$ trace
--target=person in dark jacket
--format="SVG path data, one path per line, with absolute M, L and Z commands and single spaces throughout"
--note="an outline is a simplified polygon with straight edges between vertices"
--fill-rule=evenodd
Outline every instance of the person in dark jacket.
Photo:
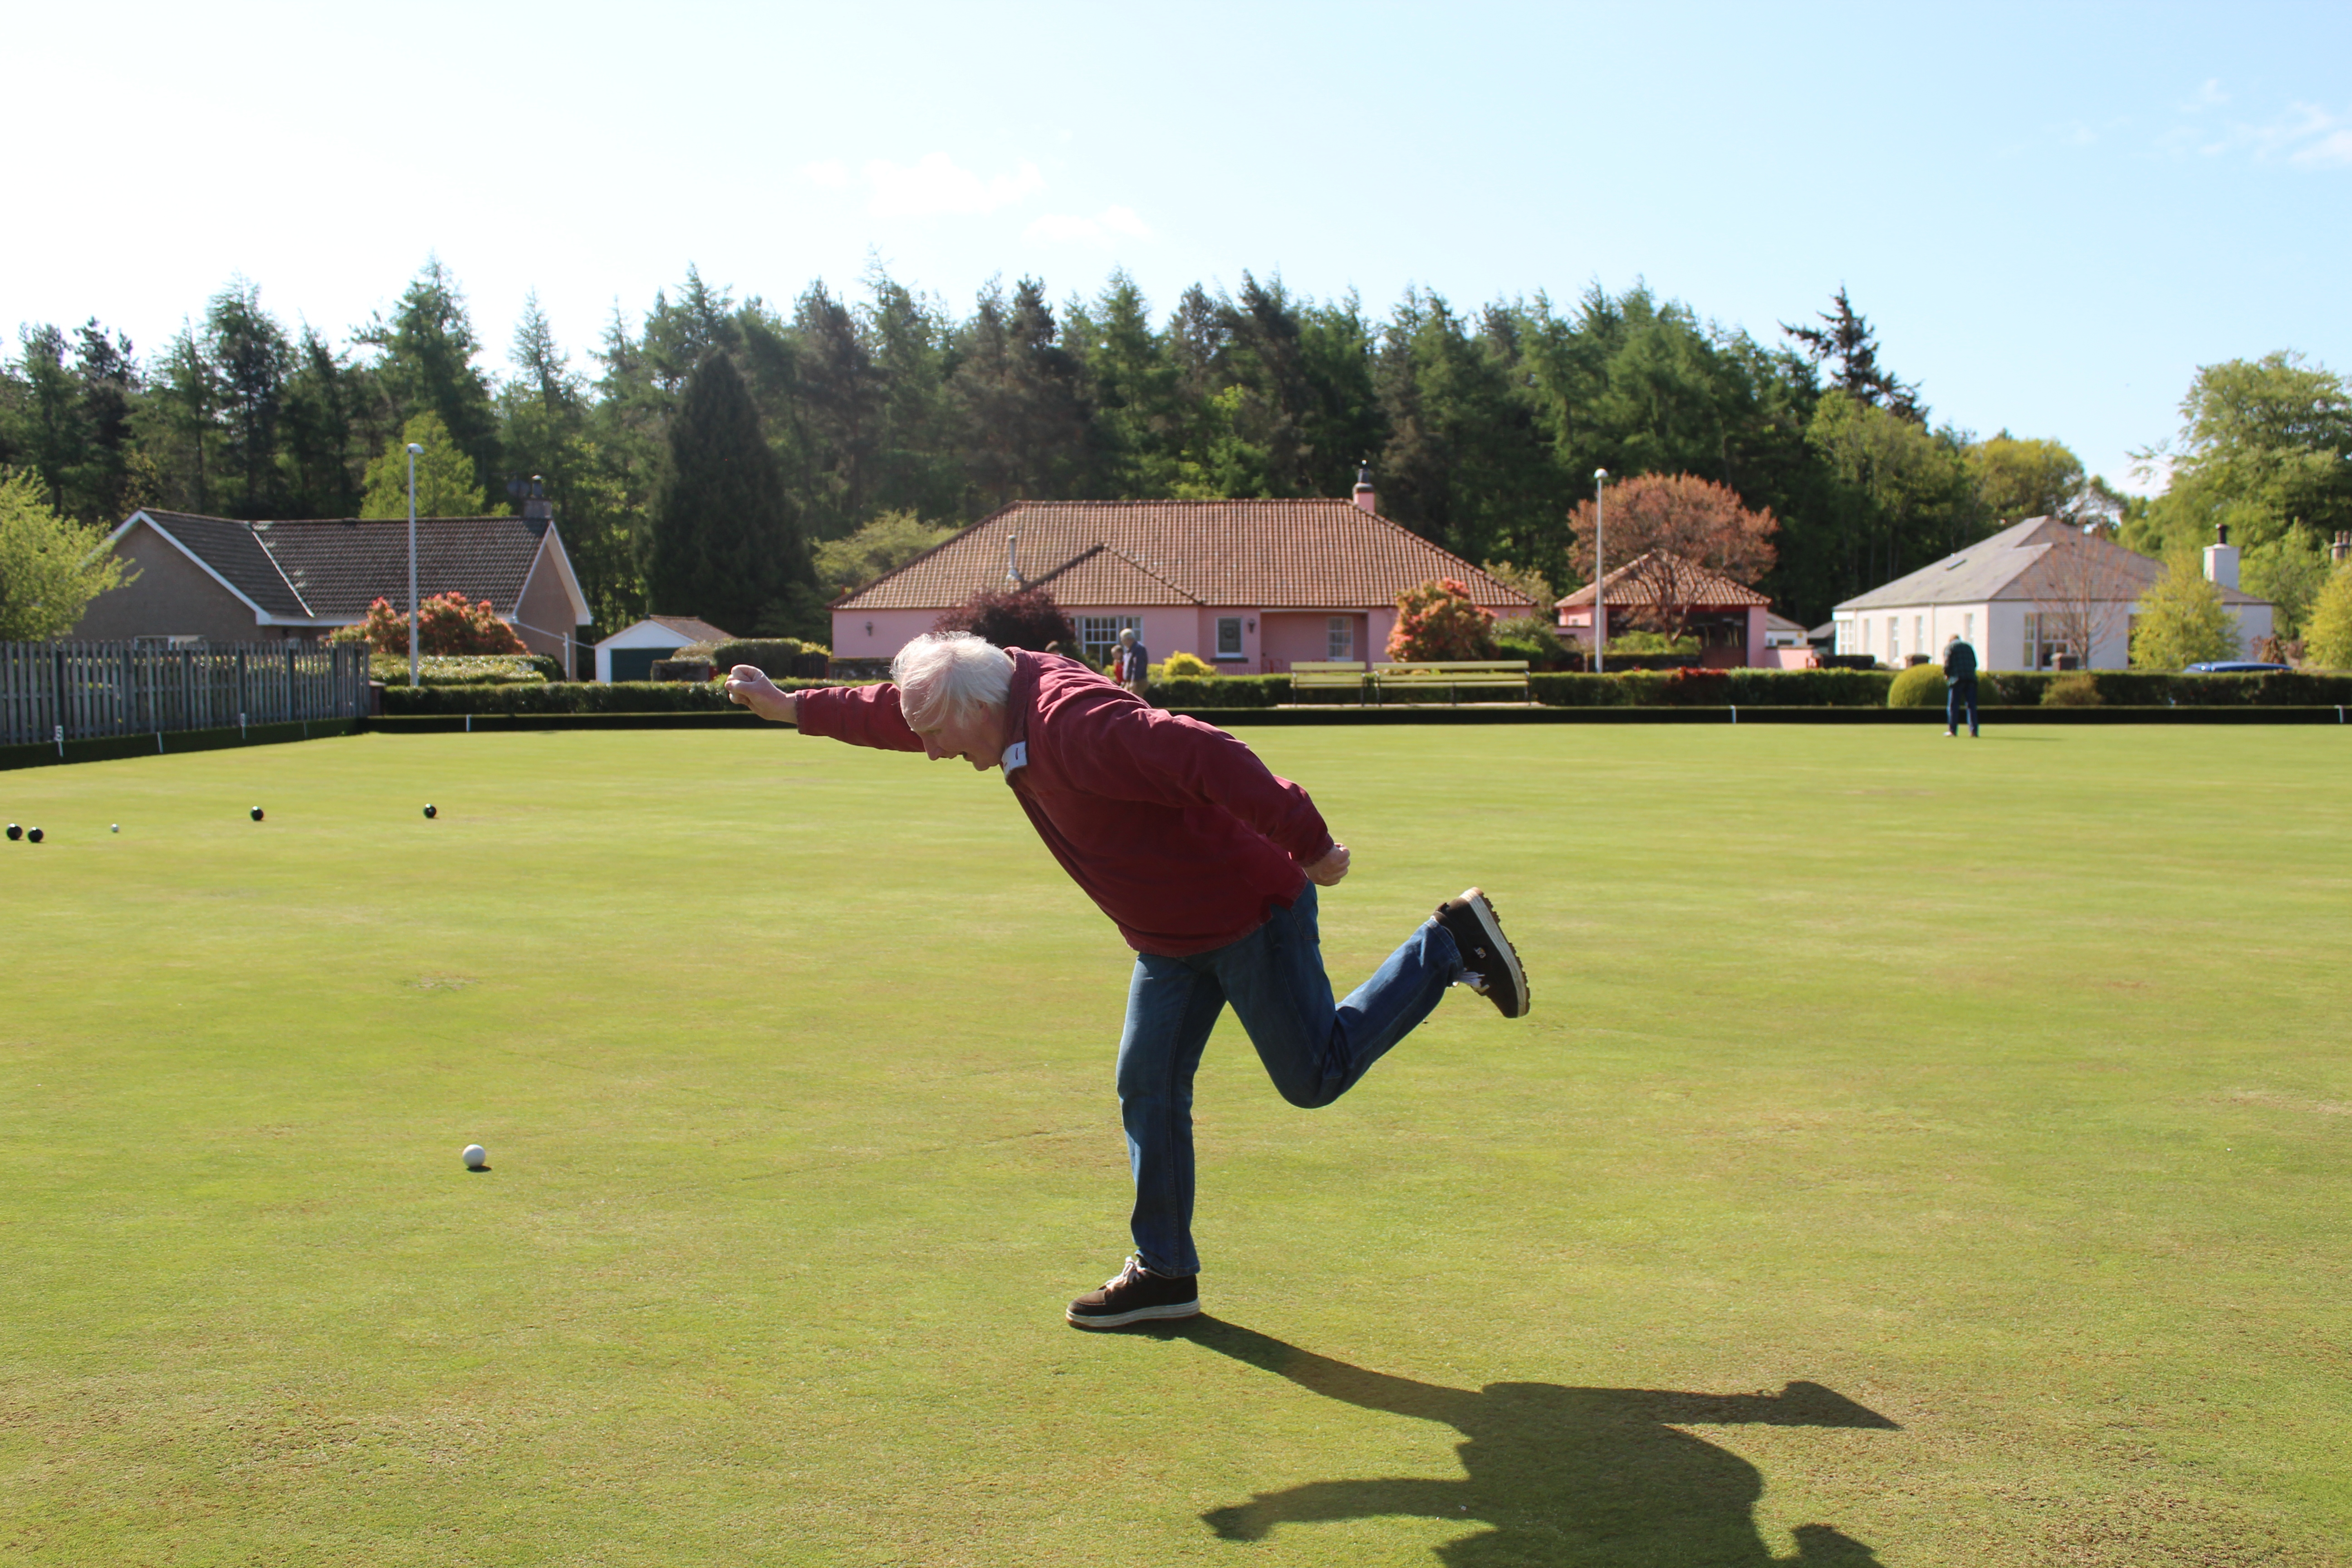
M 1318 889 L 1341 881 L 1351 864 L 1303 788 L 1273 773 L 1239 739 L 1192 719 L 1155 710 L 1083 664 L 1053 655 L 1000 649 L 968 632 L 917 637 L 893 659 L 891 684 L 782 692 L 755 666 L 736 665 L 726 684 L 731 700 L 808 734 L 998 769 L 1050 853 L 1113 922 L 1136 953 L 1116 1075 L 1135 1187 L 1132 1255 L 1118 1276 L 1068 1305 L 1067 1321 L 1089 1329 L 1197 1314 L 1199 1262 L 1192 1233 L 1194 1180 L 1191 1110 L 1192 1080 L 1213 1025 L 1229 1002 L 1277 1089 L 1291 1104 L 1312 1109 L 1334 1102 L 1433 1009 L 1448 986 L 1462 983 L 1513 1018 L 1528 1012 L 1528 980 L 1487 897 L 1475 887 L 1439 905 L 1355 992 L 1336 1003 L 1318 944 Z
M 1113 656 L 1113 675 L 1116 682 L 1139 698 L 1145 698 L 1148 681 L 1150 655 L 1132 627 L 1121 629 Z
M 1963 710 L 1971 738 L 1979 736 L 1977 685 L 1977 657 L 1971 645 L 1955 635 L 1948 641 L 1942 666 L 1948 687 L 1947 714 L 1948 737 L 1956 737 Z

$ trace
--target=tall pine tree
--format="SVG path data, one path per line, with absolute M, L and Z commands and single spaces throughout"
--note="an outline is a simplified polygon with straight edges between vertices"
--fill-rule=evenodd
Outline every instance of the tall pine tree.
M 649 606 L 656 613 L 698 616 L 739 637 L 762 632 L 812 630 L 817 599 L 810 555 L 778 464 L 761 433 L 757 411 L 741 374 L 728 353 L 714 351 L 689 375 L 668 429 L 669 468 L 655 505 L 647 574 Z

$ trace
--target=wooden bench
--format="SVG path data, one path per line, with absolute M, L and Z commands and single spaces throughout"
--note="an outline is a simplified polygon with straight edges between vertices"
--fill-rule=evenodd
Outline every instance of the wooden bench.
M 1528 660 L 1478 660 L 1379 663 L 1371 668 L 1369 683 L 1376 696 L 1383 700 L 1390 692 L 1409 693 L 1445 689 L 1449 703 L 1459 705 L 1459 689 L 1515 688 L 1528 705 L 1534 704 Z
M 1289 670 L 1293 691 L 1327 689 L 1356 691 L 1361 704 L 1365 698 L 1367 665 L 1361 661 L 1293 661 Z

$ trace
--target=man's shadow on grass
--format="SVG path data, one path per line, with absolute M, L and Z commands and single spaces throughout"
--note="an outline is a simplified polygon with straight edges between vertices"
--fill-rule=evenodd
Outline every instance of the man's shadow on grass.
M 1184 1339 L 1284 1377 L 1316 1394 L 1366 1408 L 1451 1425 L 1465 1436 L 1456 1449 L 1467 1474 L 1464 1479 L 1378 1479 L 1320 1481 L 1267 1493 L 1202 1516 L 1222 1539 L 1260 1541 L 1280 1524 L 1396 1514 L 1480 1523 L 1489 1528 L 1446 1543 L 1435 1554 L 1451 1568 L 1501 1568 L 1505 1564 L 1565 1568 L 1870 1568 L 1879 1563 L 1872 1548 L 1823 1523 L 1799 1527 L 1794 1556 L 1775 1557 L 1752 1517 L 1763 1479 L 1749 1462 L 1677 1427 L 1736 1424 L 1898 1429 L 1895 1423 L 1819 1384 L 1791 1382 L 1779 1394 L 1724 1394 L 1516 1382 L 1463 1390 L 1372 1372 L 1307 1352 L 1262 1333 L 1204 1316 L 1153 1330 L 1162 1337 Z

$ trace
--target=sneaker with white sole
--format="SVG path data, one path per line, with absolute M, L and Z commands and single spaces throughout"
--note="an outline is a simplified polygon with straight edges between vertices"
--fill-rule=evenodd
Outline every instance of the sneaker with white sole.
M 1506 1017 L 1521 1017 L 1530 1010 L 1531 999 L 1525 973 L 1513 946 L 1504 933 L 1492 903 L 1480 889 L 1474 887 L 1439 905 L 1433 918 L 1454 939 L 1465 970 L 1460 981 L 1491 1001 Z
M 1097 1289 L 1070 1302 L 1066 1314 L 1068 1323 L 1086 1329 L 1110 1329 L 1140 1321 L 1186 1318 L 1200 1313 L 1196 1276 L 1170 1277 L 1149 1270 L 1136 1255 L 1128 1258 L 1120 1273 Z

